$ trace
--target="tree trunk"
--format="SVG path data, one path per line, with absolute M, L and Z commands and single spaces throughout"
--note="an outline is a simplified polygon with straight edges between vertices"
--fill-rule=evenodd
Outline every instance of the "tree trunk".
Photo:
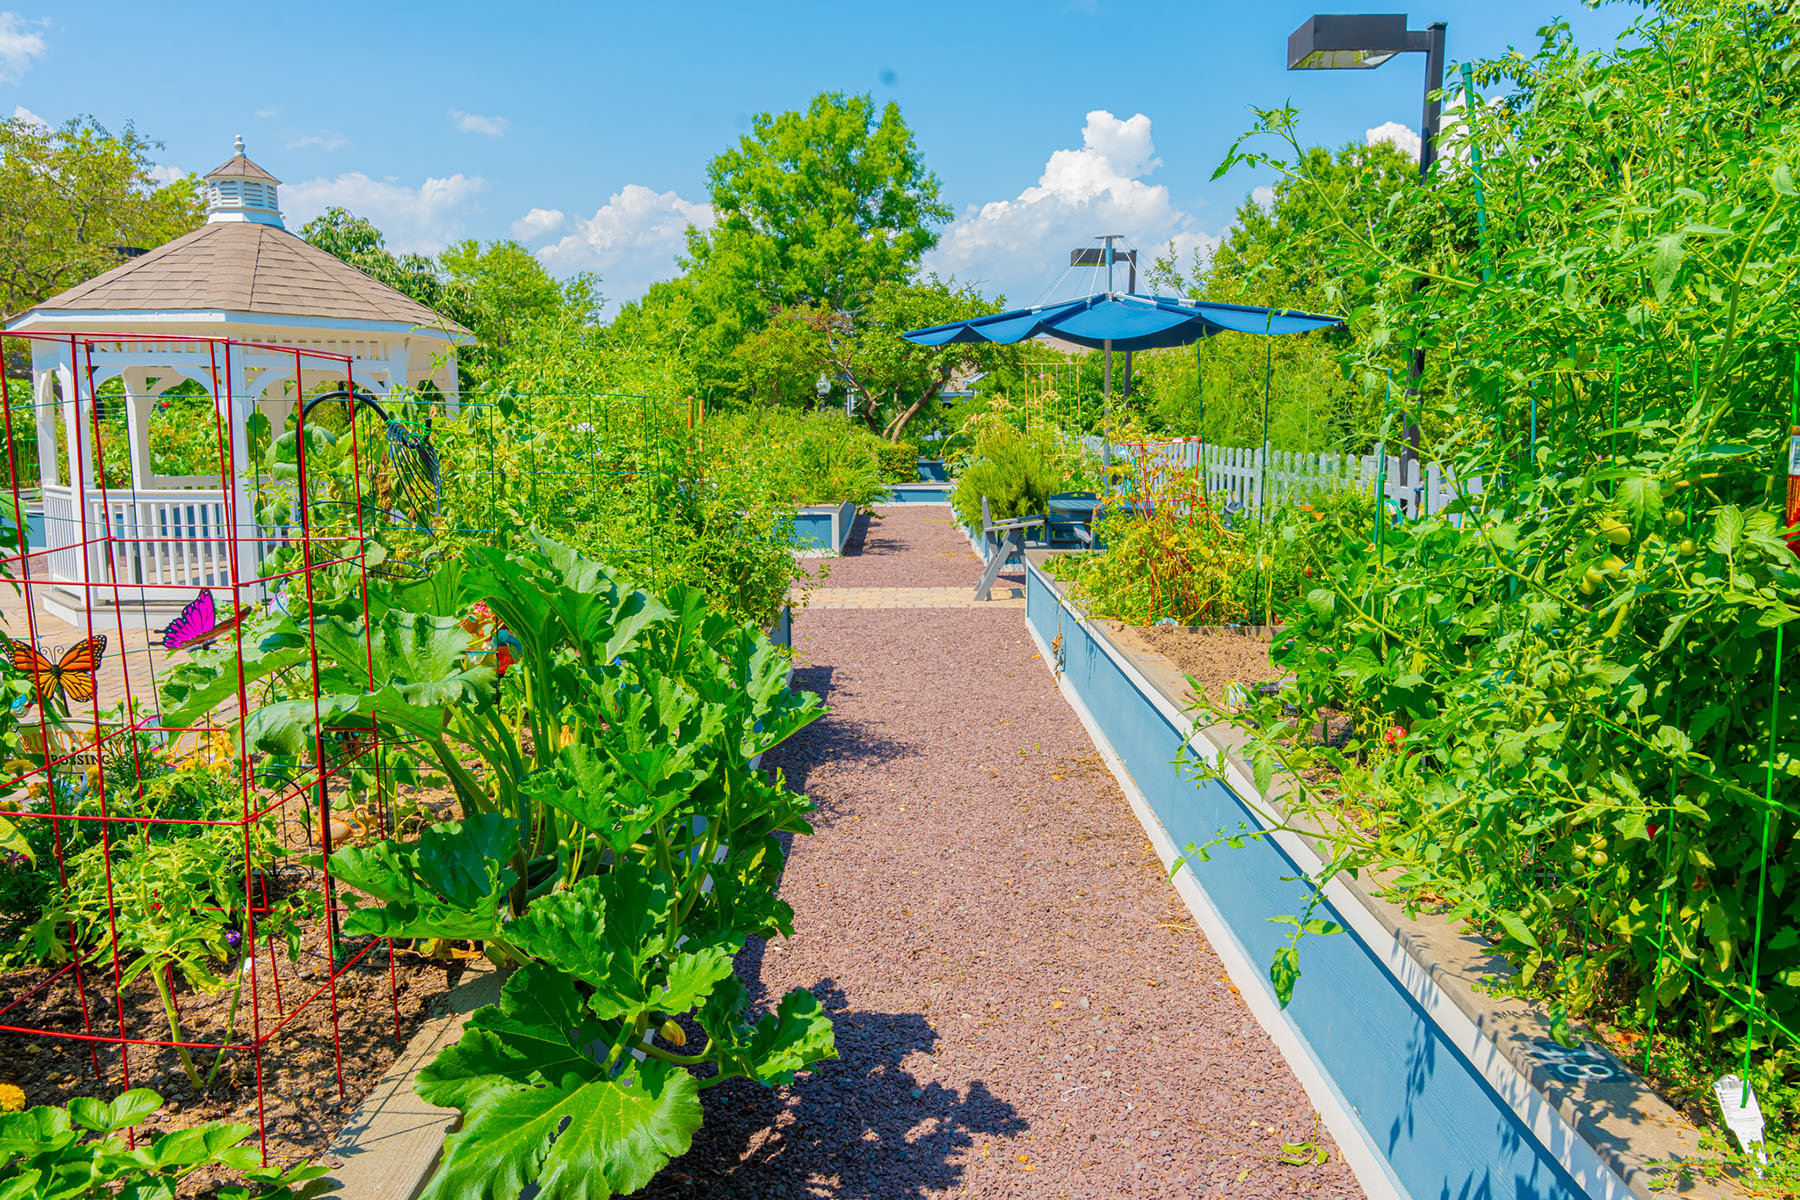
M 933 402 L 941 392 L 948 377 L 941 375 L 917 400 L 897 414 L 884 430 L 882 435 L 890 442 L 899 442 L 905 427 L 927 404 Z

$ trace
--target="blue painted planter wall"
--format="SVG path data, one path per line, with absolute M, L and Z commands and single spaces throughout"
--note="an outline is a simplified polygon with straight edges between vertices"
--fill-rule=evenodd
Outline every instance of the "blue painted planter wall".
M 802 549 L 823 549 L 841 553 L 855 520 L 856 509 L 853 503 L 847 501 L 837 506 L 804 506 L 797 511 L 794 523 L 795 547 Z
M 932 482 L 947 482 L 949 478 L 946 466 L 942 460 L 919 459 L 917 464 L 918 476 L 921 481 Z
M 954 486 L 948 483 L 891 484 L 886 503 L 949 503 Z
M 1586 1195 L 1461 1051 L 1450 1042 L 1372 948 L 1351 930 L 1337 935 L 1307 937 L 1300 946 L 1301 977 L 1285 1015 L 1361 1122 L 1404 1190 L 1419 1200 L 1542 1200 Z M 1066 609 L 1039 571 L 1028 571 L 1027 620 L 1046 645 L 1061 633 L 1064 673 L 1179 849 L 1206 842 L 1242 823 L 1260 824 L 1232 790 L 1220 782 L 1188 780 L 1174 765 L 1185 738 Z M 1296 880 L 1305 873 L 1278 845 L 1265 839 L 1213 851 L 1211 861 L 1186 865 L 1254 963 L 1265 968 L 1289 931 L 1269 918 L 1303 912 L 1312 889 Z M 1327 902 L 1314 914 L 1349 926 Z

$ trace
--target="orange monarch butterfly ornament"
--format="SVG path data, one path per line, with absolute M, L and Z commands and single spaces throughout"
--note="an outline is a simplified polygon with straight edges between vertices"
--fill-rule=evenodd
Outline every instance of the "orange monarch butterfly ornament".
M 42 709 L 54 694 L 61 692 L 65 714 L 70 698 L 81 703 L 94 698 L 97 672 L 107 643 L 106 635 L 99 635 L 75 644 L 54 664 L 27 643 L 6 638 L 8 655 L 14 668 L 24 673 L 32 680 L 36 694 L 35 701 Z

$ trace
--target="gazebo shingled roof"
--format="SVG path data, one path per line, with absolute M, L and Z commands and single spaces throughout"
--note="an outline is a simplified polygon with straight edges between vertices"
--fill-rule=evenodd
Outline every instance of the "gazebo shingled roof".
M 470 337 L 469 330 L 280 227 L 251 222 L 211 223 L 44 301 L 27 311 L 49 313 L 65 312 L 193 310 L 396 322 L 433 329 L 457 338 Z

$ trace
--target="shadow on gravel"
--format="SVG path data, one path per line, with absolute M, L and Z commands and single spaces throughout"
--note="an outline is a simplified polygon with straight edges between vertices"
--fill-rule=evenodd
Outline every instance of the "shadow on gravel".
M 791 686 L 793 690 L 814 692 L 821 700 L 829 704 L 835 668 L 829 665 L 795 666 Z
M 922 1014 L 854 1011 L 836 982 L 827 978 L 811 988 L 834 1021 L 839 1057 L 777 1092 L 738 1080 L 704 1093 L 706 1120 L 687 1155 L 673 1162 L 643 1194 L 650 1197 L 780 1198 L 831 1197 L 841 1200 L 904 1200 L 943 1193 L 963 1182 L 962 1159 L 972 1151 L 977 1137 L 1010 1137 L 1029 1128 L 1014 1107 L 977 1080 L 961 1095 L 936 1083 L 918 1080 L 900 1065 L 910 1053 L 934 1050 L 938 1037 Z M 763 946 L 748 947 L 738 961 L 741 976 L 759 977 Z
M 855 522 L 844 550 L 844 555 L 891 555 L 904 553 L 908 549 L 906 542 L 894 535 L 883 533 L 876 523 L 880 518 L 862 514 Z
M 869 726 L 837 712 L 831 712 L 767 754 L 763 762 L 766 769 L 779 769 L 791 789 L 806 792 L 812 769 L 838 761 L 853 761 L 859 764 L 885 764 L 919 756 L 926 749 L 914 743 L 895 740 L 873 732 Z M 796 687 L 815 690 L 805 676 L 814 669 L 828 672 L 830 668 L 808 668 L 795 671 Z M 839 805 L 814 797 L 819 806 L 817 817 L 835 814 Z

